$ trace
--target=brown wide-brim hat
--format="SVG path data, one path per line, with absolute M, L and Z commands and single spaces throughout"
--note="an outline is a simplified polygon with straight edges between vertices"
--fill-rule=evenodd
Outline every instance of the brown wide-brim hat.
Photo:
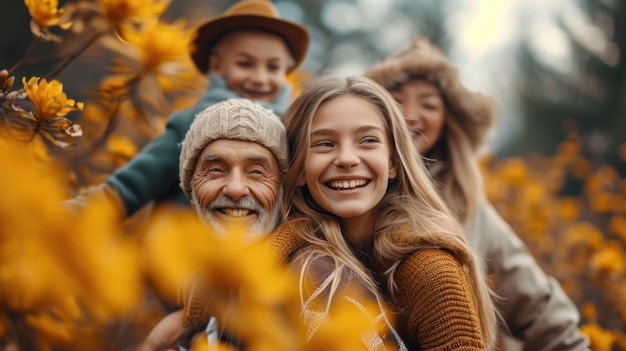
M 260 0 L 243 0 L 229 7 L 223 14 L 212 19 L 202 25 L 196 30 L 195 37 L 191 43 L 190 52 L 191 57 L 199 70 L 204 73 L 208 72 L 210 50 L 223 35 L 236 30 L 247 29 L 256 29 L 274 33 L 282 37 L 286 42 L 294 60 L 294 65 L 288 70 L 291 71 L 301 64 L 305 58 L 308 48 L 310 39 L 308 30 L 300 24 L 280 18 L 276 9 L 270 1 Z

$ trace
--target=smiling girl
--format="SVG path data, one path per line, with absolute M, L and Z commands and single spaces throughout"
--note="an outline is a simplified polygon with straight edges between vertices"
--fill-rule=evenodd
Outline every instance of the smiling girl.
M 270 238 L 275 253 L 299 269 L 301 281 L 319 284 L 313 291 L 326 299 L 326 310 L 320 314 L 328 313 L 333 299 L 344 298 L 344 286 L 355 285 L 392 307 L 400 340 L 411 350 L 485 350 L 494 340 L 495 314 L 485 280 L 465 240 L 460 226 L 443 202 L 420 161 L 402 114 L 387 91 L 369 79 L 360 77 L 325 77 L 312 82 L 291 105 L 284 118 L 291 155 L 285 186 L 286 221 Z M 309 300 L 318 297 L 303 288 L 304 317 Z

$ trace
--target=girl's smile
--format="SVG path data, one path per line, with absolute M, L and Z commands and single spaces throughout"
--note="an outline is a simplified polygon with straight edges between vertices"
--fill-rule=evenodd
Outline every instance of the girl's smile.
M 306 155 L 304 179 L 301 180 L 300 185 L 306 184 L 315 202 L 324 209 L 340 218 L 352 242 L 360 242 L 372 233 L 375 209 L 386 192 L 389 179 L 395 177 L 396 171 L 391 160 L 392 151 L 386 126 L 382 117 L 374 106 L 363 98 L 347 95 L 330 101 L 320 107 L 312 123 L 310 136 L 310 147 Z

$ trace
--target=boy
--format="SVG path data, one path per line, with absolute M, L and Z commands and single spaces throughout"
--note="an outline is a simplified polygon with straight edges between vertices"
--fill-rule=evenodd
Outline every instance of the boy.
M 85 196 L 105 193 L 115 203 L 121 218 L 131 216 L 139 209 L 150 201 L 169 201 L 189 205 L 189 201 L 179 187 L 179 173 L 178 166 L 180 151 L 179 146 L 197 113 L 214 104 L 232 98 L 245 98 L 255 100 L 279 116 L 283 115 L 291 99 L 291 89 L 286 80 L 287 74 L 295 69 L 305 58 L 309 42 L 309 34 L 306 28 L 296 23 L 280 18 L 273 4 L 266 0 L 244 0 L 233 5 L 220 16 L 215 17 L 198 28 L 189 53 L 198 69 L 209 76 L 208 90 L 195 105 L 186 110 L 175 113 L 168 119 L 165 132 L 152 141 L 125 166 L 117 170 L 102 184 L 86 194 L 65 202 L 70 208 L 81 205 Z

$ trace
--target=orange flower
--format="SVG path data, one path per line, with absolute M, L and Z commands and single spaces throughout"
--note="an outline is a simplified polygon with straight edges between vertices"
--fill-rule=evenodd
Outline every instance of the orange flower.
M 58 80 L 52 80 L 49 84 L 45 78 L 40 81 L 40 77 L 33 77 L 28 80 L 24 77 L 22 81 L 27 96 L 34 106 L 35 110 L 30 112 L 23 110 L 18 111 L 19 114 L 29 120 L 28 122 L 33 130 L 32 137 L 37 133 L 42 136 L 45 140 L 57 146 L 65 147 L 71 144 L 65 143 L 61 139 L 68 136 L 75 137 L 82 135 L 82 128 L 65 117 L 70 112 L 76 110 L 82 110 L 85 105 L 81 102 L 76 102 L 72 99 L 68 99 L 66 95 L 63 91 L 63 86 Z
M 74 321 L 80 318 L 85 310 L 101 320 L 122 314 L 137 306 L 142 294 L 140 267 L 133 244 L 120 237 L 113 212 L 103 199 L 94 199 L 80 216 L 72 217 L 59 202 L 67 198 L 65 176 L 54 163 L 44 164 L 38 163 L 36 155 L 30 147 L 19 144 L 8 143 L 5 139 L 0 139 L 0 160 L 5 167 L 0 174 L 0 191 L 3 195 L 0 204 L 0 243 L 0 286 L 11 286 L 13 289 L 0 289 L 0 305 L 7 307 L 12 311 L 33 313 L 53 311 L 55 318 L 66 321 Z M 48 323 L 40 324 L 34 323 L 33 327 L 39 326 L 46 327 Z
M 582 147 L 580 140 L 576 139 L 577 140 L 569 140 L 564 142 L 559 145 L 557 153 L 561 156 L 567 161 L 573 160 L 577 156 L 578 156 Z
M 622 198 L 618 195 L 603 191 L 599 191 L 590 195 L 590 206 L 593 211 L 601 213 L 614 212 L 618 212 L 621 210 Z
M 23 0 L 32 18 L 31 25 L 31 29 L 32 33 L 46 40 L 51 40 L 58 41 L 59 37 L 49 32 L 48 27 L 57 26 L 61 27 L 63 29 L 68 29 L 72 24 L 68 16 L 64 16 L 64 9 L 57 9 L 58 5 L 58 0 Z
M 81 102 L 76 102 L 72 99 L 68 99 L 66 95 L 63 91 L 63 84 L 56 80 L 52 80 L 49 84 L 46 79 L 36 77 L 31 77 L 27 82 L 25 76 L 22 80 L 26 94 L 37 110 L 33 115 L 38 121 L 60 117 L 64 117 L 68 113 L 75 110 L 82 110 L 85 105 Z
M 139 83 L 137 77 L 141 78 L 141 85 L 143 90 L 151 90 L 144 96 L 156 96 L 159 90 L 167 92 L 180 92 L 189 91 L 194 93 L 202 89 L 205 84 L 205 79 L 199 75 L 188 54 L 188 44 L 191 37 L 191 31 L 185 28 L 185 23 L 181 21 L 171 24 L 159 22 L 138 27 L 130 27 L 125 30 L 123 42 L 112 38 L 103 38 L 102 45 L 126 59 L 116 61 L 117 66 L 112 69 L 115 75 L 109 76 L 103 84 L 103 88 L 113 93 L 117 92 L 124 93 L 123 88 L 133 83 Z M 161 107 L 155 110 L 163 110 Z
M 500 170 L 500 174 L 503 180 L 508 183 L 514 185 L 520 185 L 524 184 L 528 181 L 529 177 L 529 171 L 527 166 L 525 162 L 521 159 L 508 159 L 501 165 Z
M 292 99 L 295 99 L 301 92 L 303 87 L 306 83 L 312 79 L 312 74 L 305 70 L 299 69 L 292 72 L 287 75 L 287 81 L 289 82 L 293 89 L 292 95 Z
M 598 250 L 604 242 L 604 234 L 594 224 L 587 222 L 580 222 L 567 229 L 565 233 L 563 244 L 566 247 L 577 245 L 582 243 L 587 245 L 591 250 Z
M 27 315 L 25 320 L 28 325 L 36 330 L 38 335 L 44 337 L 55 344 L 67 345 L 71 345 L 72 337 L 72 326 L 63 322 L 47 313 L 44 313 L 36 315 Z
M 626 270 L 626 263 L 623 257 L 625 255 L 624 251 L 619 244 L 615 245 L 607 245 L 592 254 L 590 264 L 596 271 L 609 274 L 623 274 Z
M 592 303 L 588 302 L 584 304 L 582 310 L 581 308 L 581 312 L 584 318 L 588 320 L 595 320 L 597 315 L 597 311 L 596 306 Z
M 540 203 L 546 199 L 547 195 L 545 189 L 543 185 L 539 183 L 532 183 L 524 187 L 523 192 L 523 199 L 526 203 L 534 205 Z
M 626 217 L 618 215 L 612 217 L 609 223 L 609 232 L 617 234 L 625 244 L 626 242 Z
M 563 221 L 569 222 L 574 220 L 579 217 L 581 210 L 581 205 L 579 200 L 571 197 L 563 198 L 558 200 L 559 202 L 558 208 L 559 218 Z
M 110 151 L 119 155 L 127 159 L 129 159 L 134 156 L 137 152 L 137 147 L 130 138 L 121 136 L 113 136 L 108 139 L 107 145 Z
M 590 341 L 590 349 L 596 351 L 611 351 L 612 346 L 615 340 L 615 336 L 613 332 L 604 329 L 600 326 L 595 323 L 592 323 L 585 325 L 580 328 L 581 332 L 589 337 Z
M 592 167 L 590 161 L 582 158 L 576 158 L 573 162 L 571 166 L 571 171 L 574 177 L 576 177 L 582 179 L 592 171 Z
M 113 27 L 118 28 L 128 20 L 142 21 L 141 20 L 156 18 L 165 11 L 169 4 L 169 0 L 98 0 L 98 5 L 104 15 L 108 21 Z
M 170 211 L 166 208 L 160 208 L 152 218 L 149 227 L 150 236 L 146 238 L 144 245 L 144 259 L 148 273 L 152 276 L 157 288 L 161 294 L 172 301 L 176 300 L 178 286 L 182 286 L 191 273 L 201 265 L 204 257 L 210 255 L 212 245 L 210 232 L 207 233 L 207 228 L 200 221 L 197 214 L 192 210 L 182 211 Z

